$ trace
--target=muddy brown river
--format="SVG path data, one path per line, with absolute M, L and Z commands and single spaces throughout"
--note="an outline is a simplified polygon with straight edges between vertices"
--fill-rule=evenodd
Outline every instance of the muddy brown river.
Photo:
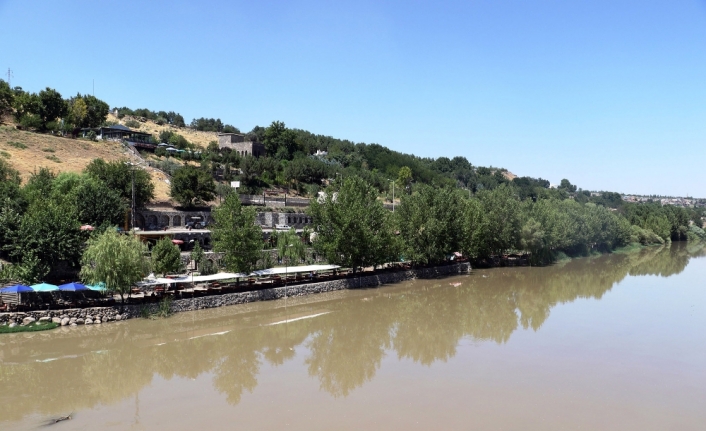
M 223 429 L 288 430 L 702 430 L 706 428 L 706 267 L 703 247 L 677 242 L 669 247 L 574 260 L 542 268 L 505 268 L 474 270 L 471 275 L 409 282 L 372 289 L 347 291 L 179 314 L 163 320 L 134 320 L 97 326 L 62 328 L 50 332 L 0 335 L 0 430 L 219 430 Z M 72 419 L 51 424 L 55 419 L 68 416 Z

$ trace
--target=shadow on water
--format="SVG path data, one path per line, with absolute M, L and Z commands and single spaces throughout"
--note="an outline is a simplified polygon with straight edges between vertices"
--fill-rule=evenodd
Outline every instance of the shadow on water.
M 255 304 L 177 315 L 169 319 L 156 321 L 137 320 L 92 327 L 66 328 L 52 332 L 15 334 L 0 337 L 0 421 L 16 421 L 31 415 L 56 418 L 63 413 L 118 402 L 137 394 L 157 376 L 164 378 L 196 378 L 206 373 L 213 375 L 213 386 L 232 404 L 239 403 L 243 394 L 255 390 L 262 365 L 278 366 L 293 359 L 297 346 L 306 352 L 305 362 L 309 375 L 318 380 L 321 388 L 335 397 L 344 397 L 374 377 L 384 357 L 390 353 L 426 366 L 453 358 L 460 340 L 466 338 L 480 342 L 506 343 L 518 328 L 539 330 L 555 305 L 583 298 L 600 298 L 626 276 L 654 275 L 668 277 L 682 272 L 692 258 L 706 255 L 703 245 L 675 243 L 668 247 L 643 249 L 639 252 L 607 255 L 569 261 L 543 268 L 500 268 L 473 272 L 470 276 L 436 280 L 419 280 L 378 289 L 323 294 L 292 301 L 294 305 L 284 308 L 281 301 Z

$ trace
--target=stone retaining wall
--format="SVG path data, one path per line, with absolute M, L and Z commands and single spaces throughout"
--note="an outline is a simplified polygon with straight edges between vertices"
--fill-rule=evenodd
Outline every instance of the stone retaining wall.
M 358 277 L 318 282 L 285 287 L 280 287 L 251 291 L 176 300 L 172 302 L 171 308 L 172 312 L 182 312 L 284 298 L 285 294 L 289 297 L 294 297 L 341 290 L 374 287 L 418 278 L 422 279 L 468 273 L 472 269 L 469 263 L 458 264 L 403 271 L 382 273 Z M 21 313 L 0 313 L 0 324 L 25 324 L 35 321 L 53 321 L 65 326 L 85 324 L 100 324 L 108 321 L 123 320 L 140 316 L 145 307 L 151 312 L 157 312 L 159 304 L 126 305 L 121 313 L 119 306 L 68 310 L 36 311 Z
M 122 320 L 129 318 L 127 314 L 119 312 L 119 308 L 115 307 L 96 307 L 92 308 L 36 311 L 8 313 L 0 313 L 0 324 L 21 325 L 38 321 L 40 322 L 49 321 L 65 326 L 100 324 L 111 321 Z

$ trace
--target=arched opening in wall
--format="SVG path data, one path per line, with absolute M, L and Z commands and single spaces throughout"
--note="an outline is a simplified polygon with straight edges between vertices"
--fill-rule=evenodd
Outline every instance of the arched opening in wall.
M 135 226 L 140 228 L 141 229 L 145 229 L 145 218 L 139 213 L 135 215 Z
M 205 246 L 209 246 L 210 244 L 210 238 L 204 238 L 203 241 L 203 245 Z
M 176 227 L 182 226 L 181 225 L 181 217 L 177 215 L 178 216 L 174 216 L 172 220 L 172 225 Z
M 169 226 L 170 221 L 169 216 L 163 215 L 159 217 L 160 223 L 160 227 Z
M 151 230 L 152 229 L 156 229 L 157 227 L 158 221 L 156 215 L 148 215 L 147 219 L 147 223 L 146 228 Z

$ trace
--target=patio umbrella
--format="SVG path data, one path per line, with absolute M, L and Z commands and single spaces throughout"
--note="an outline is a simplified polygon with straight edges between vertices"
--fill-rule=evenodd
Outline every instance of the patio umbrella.
M 15 285 L 0 289 L 1 294 L 2 293 L 23 293 L 34 292 L 34 291 L 31 287 L 24 285 Z
M 17 293 L 18 305 L 20 301 L 20 295 L 21 293 L 25 293 L 34 292 L 32 288 L 28 286 L 24 285 L 14 285 L 1 289 L 0 288 L 0 293 Z
M 52 284 L 41 282 L 43 283 L 32 285 L 31 288 L 36 292 L 48 292 L 55 291 L 59 290 L 58 286 Z
M 94 229 L 94 227 L 90 225 L 82 225 L 80 228 L 81 231 L 93 231 Z
M 174 239 L 173 238 L 172 243 L 175 244 L 179 245 L 184 244 L 184 240 Z
M 62 291 L 72 291 L 72 292 L 88 290 L 88 288 L 84 285 L 80 283 L 73 282 L 71 283 L 64 284 L 57 287 Z

